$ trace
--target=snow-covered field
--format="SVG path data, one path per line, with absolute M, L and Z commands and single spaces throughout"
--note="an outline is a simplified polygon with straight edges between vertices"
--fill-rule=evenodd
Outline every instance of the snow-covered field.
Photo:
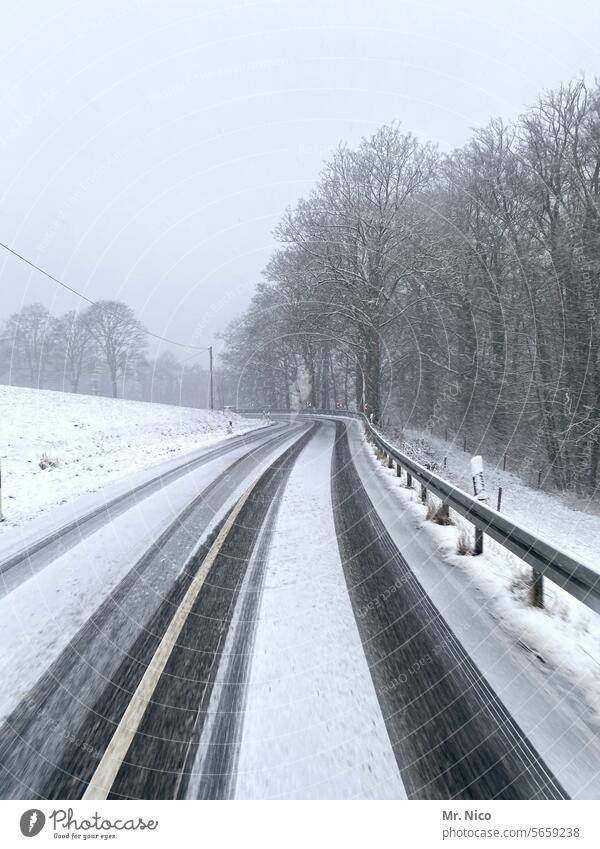
M 245 420 L 235 415 L 181 407 L 0 385 L 0 456 L 2 464 L 2 507 L 5 521 L 0 525 L 0 533 L 49 511 L 57 505 L 68 503 L 82 494 L 95 492 L 113 482 L 179 454 L 192 451 L 224 438 L 231 433 L 242 433 L 262 425 L 258 420 Z
M 502 512 L 547 541 L 567 551 L 573 556 L 600 572 L 600 504 L 545 491 L 529 486 L 515 473 L 497 468 L 484 457 L 484 474 L 490 506 L 497 508 L 498 487 L 502 487 Z M 422 462 L 424 458 L 419 458 L 419 446 L 424 443 L 430 452 L 429 456 L 439 464 L 441 475 L 467 492 L 472 493 L 472 482 L 469 464 L 471 455 L 462 451 L 462 446 L 417 431 L 407 430 L 404 434 L 407 444 L 417 449 L 416 459 Z M 447 458 L 446 468 L 442 469 L 443 457 Z

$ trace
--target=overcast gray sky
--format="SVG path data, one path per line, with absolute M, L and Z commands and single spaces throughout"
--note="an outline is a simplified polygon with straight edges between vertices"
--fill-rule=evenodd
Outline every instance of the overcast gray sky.
M 310 189 L 323 160 L 341 139 L 353 144 L 379 124 L 393 120 L 447 150 L 466 141 L 472 128 L 485 124 L 491 116 L 515 117 L 542 92 L 583 71 L 590 80 L 600 73 L 600 4 L 581 0 L 534 2 L 523 0 L 457 0 L 437 4 L 411 0 L 273 0 L 261 3 L 208 0 L 130 0 L 83 2 L 9 0 L 3 3 L 0 36 L 0 98 L 3 104 L 0 137 L 0 239 L 93 298 L 118 298 L 130 303 L 153 331 L 195 345 L 209 344 L 227 321 L 245 307 L 273 246 L 271 232 L 284 208 Z M 78 307 L 78 300 L 0 252 L 1 318 L 36 299 L 58 312 Z

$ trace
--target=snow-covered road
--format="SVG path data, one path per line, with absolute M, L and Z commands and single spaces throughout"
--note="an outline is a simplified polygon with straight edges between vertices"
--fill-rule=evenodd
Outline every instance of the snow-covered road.
M 6 685 L 4 722 L 0 728 L 0 795 L 81 798 L 109 751 L 121 751 L 106 789 L 114 798 L 557 798 L 598 794 L 599 743 L 589 717 L 573 715 L 573 701 L 559 676 L 541 679 L 539 669 L 523 661 L 522 647 L 482 610 L 476 587 L 452 579 L 435 545 L 416 530 L 414 517 L 377 469 L 356 423 L 303 421 L 262 436 L 251 449 L 238 445 L 147 495 L 137 511 L 128 510 L 65 551 L 0 601 L 0 672 Z M 122 726 L 150 670 L 158 668 L 134 726 Z M 176 639 L 165 647 L 165 635 L 178 616 L 183 623 Z M 547 717 L 549 734 L 539 727 L 540 710 Z M 117 737 L 128 741 L 124 748 L 112 745 Z
M 322 427 L 300 454 L 283 492 L 267 558 L 244 716 L 235 795 L 240 798 L 405 798 L 405 793 L 373 684 L 349 598 L 336 539 L 331 498 L 331 461 L 335 431 L 333 424 Z
M 207 462 L 142 499 L 135 499 L 122 514 L 105 517 L 89 536 L 76 529 L 74 545 L 61 553 L 61 543 L 51 546 L 54 556 L 41 568 L 30 573 L 28 567 L 21 581 L 8 593 L 3 585 L 0 601 L 0 679 L 3 683 L 0 699 L 0 718 L 6 716 L 35 683 L 143 555 L 153 541 L 161 536 L 198 494 L 204 492 L 237 461 L 262 444 L 268 445 L 274 435 L 265 433 L 255 444 L 233 443 L 227 453 L 207 452 Z M 281 448 L 276 446 L 263 456 L 257 454 L 238 477 L 232 476 L 233 485 L 222 503 L 207 497 L 205 522 L 200 526 L 201 537 L 189 532 L 186 548 L 193 549 L 238 497 L 248 483 L 266 468 Z M 141 586 L 145 597 L 133 624 L 141 625 L 163 598 L 185 562 L 186 551 L 177 559 L 163 558 L 160 584 L 154 588 L 146 577 Z
M 115 699 L 129 694 L 133 679 L 128 665 L 140 654 L 136 667 L 141 670 L 146 640 L 151 643 L 173 606 L 172 600 L 188 577 L 185 568 L 247 486 L 258 478 L 277 456 L 295 442 L 302 428 L 265 433 L 257 443 L 231 446 L 231 450 L 171 484 L 95 532 L 5 595 L 0 604 L 0 655 L 4 723 L 0 728 L 0 796 L 30 798 L 36 794 L 69 797 L 79 791 L 78 771 L 89 766 L 79 761 L 95 754 L 88 722 L 96 729 L 100 715 L 109 727 L 114 721 Z M 66 770 L 58 765 L 66 759 Z

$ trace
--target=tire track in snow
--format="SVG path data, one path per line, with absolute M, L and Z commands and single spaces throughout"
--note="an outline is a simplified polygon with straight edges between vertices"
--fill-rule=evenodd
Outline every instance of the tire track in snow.
M 337 422 L 332 484 L 335 520 L 348 589 L 390 737 L 409 797 L 427 799 L 550 799 L 568 798 L 565 792 L 466 653 L 392 541 L 362 485 L 351 458 L 345 423 Z
M 316 425 L 312 425 L 309 431 L 300 434 L 259 478 L 234 525 L 224 541 L 183 627 L 113 784 L 109 798 L 167 799 L 186 794 L 202 732 L 207 719 L 213 688 L 217 679 L 236 602 L 257 539 L 272 500 Z M 216 798 L 221 788 L 220 775 L 209 776 L 206 794 Z M 235 740 L 237 716 L 234 710 L 228 715 L 232 724 L 227 726 L 228 740 Z M 201 565 L 202 558 L 196 558 L 192 573 Z M 169 617 L 175 607 L 171 604 Z
M 190 564 L 185 562 L 229 500 L 246 478 L 260 468 L 273 450 L 293 438 L 293 430 L 275 435 L 234 462 L 194 499 L 132 568 L 74 637 L 24 699 L 0 726 L 0 798 L 80 798 L 94 770 L 167 625 L 173 610 L 191 581 L 194 565 L 207 551 L 218 530 L 214 528 Z
M 331 467 L 334 438 L 334 426 L 327 421 L 301 453 L 284 490 L 268 555 L 248 685 L 239 757 L 235 778 L 235 798 L 406 798 L 369 670 L 346 587 L 335 531 L 331 498 Z
M 196 752 L 194 761 L 184 768 L 190 775 L 185 794 L 187 799 L 230 799 L 235 793 L 235 772 L 239 756 L 242 725 L 247 693 L 247 682 L 254 643 L 258 612 L 265 574 L 265 568 L 276 518 L 281 501 L 281 494 L 291 470 L 290 466 L 286 475 L 280 479 L 252 552 L 250 562 L 242 583 L 231 625 L 223 651 L 223 656 L 212 693 L 203 730 L 196 747 L 190 746 L 186 761 Z

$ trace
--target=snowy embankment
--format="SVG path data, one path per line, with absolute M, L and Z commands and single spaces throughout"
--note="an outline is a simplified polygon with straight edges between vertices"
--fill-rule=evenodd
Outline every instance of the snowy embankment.
M 41 515 L 86 493 L 93 493 L 133 473 L 174 457 L 209 445 L 233 433 L 243 433 L 264 424 L 257 420 L 246 420 L 234 414 L 149 403 L 7 386 L 0 386 L 0 456 L 2 464 L 2 507 L 5 521 L 0 525 L 0 533 Z
M 529 600 L 531 569 L 521 560 L 489 537 L 484 537 L 484 554 L 477 557 L 458 553 L 458 543 L 461 536 L 472 548 L 473 540 L 473 525 L 451 509 L 452 526 L 444 527 L 427 520 L 428 510 L 421 502 L 418 489 L 406 487 L 406 477 L 398 478 L 395 471 L 380 465 L 365 439 L 365 445 L 380 475 L 417 522 L 435 541 L 438 553 L 449 566 L 465 570 L 473 584 L 482 594 L 494 620 L 546 666 L 562 672 L 565 678 L 583 694 L 586 702 L 595 713 L 595 722 L 600 721 L 600 616 L 548 579 L 544 581 L 545 610 L 531 607 Z M 600 537 L 600 518 L 585 515 L 596 538 L 586 536 L 588 524 L 577 525 L 577 513 L 548 494 L 534 491 L 517 482 L 514 475 L 500 472 L 487 476 L 487 481 L 504 487 L 507 480 L 514 481 L 513 496 L 503 511 L 544 538 L 553 541 L 576 557 L 584 559 L 582 552 L 593 552 Z M 469 492 L 467 472 L 462 475 L 456 472 L 455 459 L 449 451 L 447 468 L 439 473 Z M 536 511 L 545 509 L 550 515 L 538 516 Z M 545 532 L 555 522 L 553 533 Z M 429 502 L 440 503 L 429 495 Z M 407 451 L 407 444 L 397 446 Z M 427 459 L 421 455 L 419 461 Z
M 555 546 L 559 547 L 596 570 L 600 572 L 600 504 L 566 495 L 544 491 L 525 484 L 516 472 L 505 471 L 491 463 L 484 457 L 484 475 L 490 506 L 497 507 L 498 488 L 502 487 L 501 511 L 517 523 L 522 525 Z M 461 445 L 408 429 L 404 434 L 406 442 L 402 444 L 390 437 L 392 442 L 413 455 L 420 462 L 434 461 L 439 467 L 439 474 L 465 491 L 472 494 L 472 482 L 469 464 L 471 454 L 463 452 Z M 443 468 L 444 456 L 447 461 Z

